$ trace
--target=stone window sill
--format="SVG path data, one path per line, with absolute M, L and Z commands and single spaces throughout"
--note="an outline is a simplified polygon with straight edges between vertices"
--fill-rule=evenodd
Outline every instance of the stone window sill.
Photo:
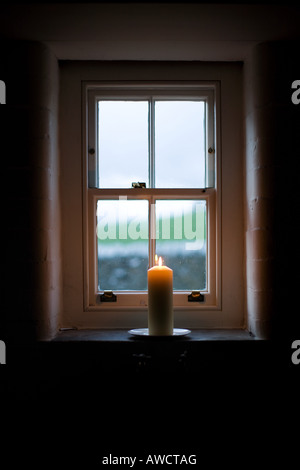
M 218 329 L 193 329 L 189 335 L 181 337 L 171 338 L 155 338 L 135 337 L 128 333 L 128 329 L 83 329 L 79 330 L 75 329 L 65 329 L 59 332 L 53 341 L 89 342 L 126 342 L 128 341 L 136 343 L 169 342 L 183 343 L 206 341 L 252 341 L 256 339 L 247 330 L 237 329 L 228 329 L 224 330 Z

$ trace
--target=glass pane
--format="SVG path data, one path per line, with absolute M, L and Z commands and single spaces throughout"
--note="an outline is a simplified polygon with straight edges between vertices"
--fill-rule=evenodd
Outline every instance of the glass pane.
M 202 101 L 155 101 L 155 175 L 156 187 L 181 188 L 197 188 L 205 186 L 205 103 Z
M 144 182 L 148 183 L 148 101 L 98 101 L 98 118 L 99 126 L 98 130 L 99 174 L 99 187 L 104 188 L 127 188 L 131 187 L 132 182 Z
M 207 283 L 207 275 L 206 264 L 207 254 L 206 231 L 206 202 L 197 200 L 156 200 L 156 255 L 162 256 L 165 265 L 173 269 L 173 286 L 174 290 L 205 290 Z
M 147 290 L 148 250 L 148 200 L 142 200 L 135 201 L 120 197 L 119 200 L 99 200 L 97 203 L 97 243 L 98 265 L 98 290 Z

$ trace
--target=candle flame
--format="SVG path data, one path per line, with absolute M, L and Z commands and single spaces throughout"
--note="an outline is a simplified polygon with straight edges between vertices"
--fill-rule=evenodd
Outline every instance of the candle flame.
M 162 257 L 159 257 L 158 264 L 160 266 L 162 266 Z
M 159 255 L 155 254 L 155 265 L 159 264 L 158 263 L 158 256 Z

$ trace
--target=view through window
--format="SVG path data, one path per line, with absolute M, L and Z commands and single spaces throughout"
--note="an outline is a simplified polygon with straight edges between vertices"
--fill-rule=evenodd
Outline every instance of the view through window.
M 98 101 L 98 142 L 99 188 L 129 188 L 132 182 L 138 181 L 147 182 L 147 187 L 172 188 L 200 188 L 205 186 L 205 103 L 201 101 L 119 101 Z
M 123 198 L 119 200 L 100 200 L 97 204 L 97 230 L 98 286 L 99 291 L 104 290 L 147 290 L 147 271 L 149 267 L 149 205 L 147 200 L 128 200 Z M 174 274 L 173 286 L 175 290 L 205 290 L 206 283 L 206 201 L 188 200 L 157 200 L 155 206 L 155 232 L 153 237 L 156 245 L 156 251 L 164 260 L 165 264 L 173 270 Z

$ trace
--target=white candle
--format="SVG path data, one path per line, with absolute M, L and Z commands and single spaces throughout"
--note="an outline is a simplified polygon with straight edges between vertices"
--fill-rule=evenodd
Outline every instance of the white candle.
M 159 260 L 159 264 L 153 267 L 148 270 L 148 321 L 149 335 L 165 336 L 166 335 L 173 335 L 173 273 L 172 269 L 162 265 L 162 260 L 160 256 Z

